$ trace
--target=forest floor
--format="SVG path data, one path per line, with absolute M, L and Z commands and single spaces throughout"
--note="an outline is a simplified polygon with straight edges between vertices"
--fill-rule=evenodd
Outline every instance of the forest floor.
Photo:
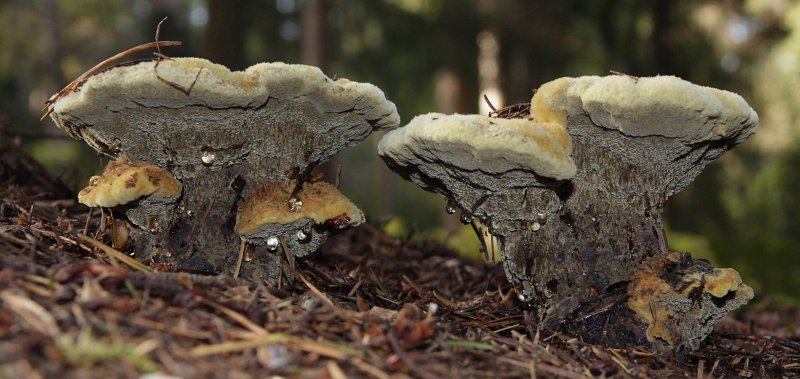
M 4 137 L 0 139 L 0 378 L 279 378 L 541 378 L 630 377 L 763 378 L 800 377 L 800 331 L 800 310 L 772 310 L 767 306 L 753 308 L 735 317 L 726 317 L 698 351 L 684 354 L 660 354 L 645 348 L 618 349 L 588 344 L 566 335 L 537 330 L 531 315 L 506 282 L 501 266 L 466 260 L 441 245 L 409 242 L 409 238 L 394 238 L 369 225 L 332 237 L 314 257 L 298 263 L 291 285 L 275 288 L 238 279 L 156 271 L 148 266 L 129 265 L 116 252 L 93 241 L 108 242 L 108 219 L 77 203 L 70 192 Z

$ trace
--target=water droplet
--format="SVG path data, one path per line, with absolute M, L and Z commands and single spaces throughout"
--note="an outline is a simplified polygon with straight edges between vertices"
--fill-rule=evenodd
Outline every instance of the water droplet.
M 448 200 L 445 209 L 448 214 L 454 214 L 456 211 L 456 206 L 454 202 Z
M 299 241 L 306 241 L 309 237 L 310 233 L 306 233 L 306 231 L 301 229 L 297 231 L 296 236 Z
M 480 215 L 480 220 L 484 225 L 488 225 L 490 219 L 488 215 L 482 215 L 481 217 Z
M 231 189 L 236 193 L 239 194 L 241 193 L 246 185 L 246 181 L 242 176 L 238 175 L 237 175 L 230 184 Z
M 558 288 L 558 280 L 554 279 L 551 279 L 551 280 L 547 282 L 545 287 L 544 290 L 544 294 L 546 298 L 551 298 L 555 295 L 557 294 Z
M 202 162 L 206 165 L 211 165 L 216 159 L 216 155 L 214 152 L 210 151 L 203 151 L 201 157 Z
M 541 226 L 542 225 L 538 222 L 533 222 L 529 227 L 530 230 L 535 232 L 539 230 L 540 230 Z
M 536 216 L 536 221 L 541 222 L 539 223 L 544 223 L 546 222 L 548 218 L 548 214 L 546 212 L 542 211 L 537 211 Z
M 252 249 L 250 248 L 249 248 L 245 250 L 243 258 L 243 261 L 248 262 L 252 261 L 254 258 L 254 253 Z
M 521 293 L 520 292 L 517 296 L 517 297 L 520 301 L 525 302 L 527 301 L 525 295 Z
M 461 217 L 460 215 L 460 220 L 462 224 L 466 225 L 472 222 L 472 215 L 471 215 L 467 212 L 462 212 Z
M 277 236 L 271 236 L 267 238 L 266 246 L 268 250 L 273 252 L 277 251 L 280 245 L 280 242 Z
M 158 223 L 154 220 L 150 220 L 149 224 L 149 228 L 151 233 L 156 234 L 160 232 L 160 227 Z

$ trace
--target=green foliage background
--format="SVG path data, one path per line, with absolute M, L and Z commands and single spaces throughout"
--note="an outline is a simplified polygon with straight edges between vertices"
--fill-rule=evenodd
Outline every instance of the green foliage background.
M 478 34 L 489 31 L 498 41 L 499 84 L 508 103 L 526 102 L 538 85 L 561 76 L 604 75 L 611 69 L 634 75 L 676 75 L 693 82 L 741 93 L 759 113 L 763 125 L 755 137 L 707 168 L 695 183 L 670 201 L 667 217 L 671 247 L 708 258 L 720 265 L 736 267 L 763 298 L 796 303 L 800 297 L 800 205 L 798 201 L 800 182 L 800 103 L 800 3 L 777 0 L 652 0 L 542 1 L 434 0 L 377 0 L 373 1 L 269 0 L 228 1 L 220 0 L 15 0 L 0 2 L 0 121 L 49 167 L 77 189 L 104 164 L 88 147 L 68 139 L 48 121 L 38 123 L 39 110 L 48 96 L 98 62 L 129 47 L 152 40 L 156 23 L 165 16 L 171 17 L 162 30 L 162 39 L 183 40 L 184 46 L 167 52 L 173 56 L 203 56 L 238 70 L 261 61 L 303 62 L 304 14 L 310 2 L 321 1 L 325 8 L 327 66 L 323 69 L 330 76 L 375 83 L 396 103 L 404 123 L 417 114 L 441 110 L 436 87 L 446 72 L 458 79 L 458 111 L 477 113 L 479 99 Z M 343 191 L 365 209 L 370 219 L 393 232 L 445 240 L 466 253 L 477 253 L 477 240 L 444 213 L 444 200 L 390 174 L 374 153 L 379 135 L 373 135 L 367 142 L 341 155 Z

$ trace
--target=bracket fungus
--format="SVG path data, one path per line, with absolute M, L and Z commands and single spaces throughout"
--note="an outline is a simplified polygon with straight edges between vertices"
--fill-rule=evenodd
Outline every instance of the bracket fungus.
M 333 186 L 310 181 L 313 168 L 366 138 L 374 129 L 396 127 L 400 120 L 395 107 L 375 85 L 330 79 L 316 67 L 264 62 L 239 73 L 199 58 L 179 58 L 118 66 L 93 75 L 77 87 L 57 97 L 50 107 L 52 120 L 74 137 L 85 141 L 97 151 L 115 158 L 101 177 L 94 177 L 90 187 L 81 192 L 81 201 L 90 206 L 119 207 L 135 227 L 131 250 L 137 258 L 168 264 L 175 270 L 215 273 L 233 272 L 241 249 L 247 249 L 255 258 L 242 268 L 242 276 L 278 281 L 283 257 L 303 256 L 317 249 L 330 231 L 360 224 L 364 215 Z M 149 178 L 129 186 L 131 175 Z M 158 186 L 151 178 L 163 178 Z
M 695 349 L 721 316 L 745 303 L 754 295 L 733 270 L 715 270 L 702 261 L 673 257 L 667 249 L 660 213 L 668 198 L 688 185 L 706 165 L 756 132 L 759 117 L 740 96 L 729 92 L 703 87 L 669 76 L 643 78 L 615 75 L 557 79 L 540 87 L 530 102 L 530 113 L 515 119 L 470 115 L 429 114 L 416 117 L 405 126 L 390 132 L 379 142 L 379 153 L 390 168 L 426 189 L 446 196 L 449 212 L 460 206 L 463 221 L 481 225 L 500 245 L 507 275 L 522 297 L 538 311 L 543 327 L 577 334 L 597 342 L 619 345 L 649 343 L 663 349 Z

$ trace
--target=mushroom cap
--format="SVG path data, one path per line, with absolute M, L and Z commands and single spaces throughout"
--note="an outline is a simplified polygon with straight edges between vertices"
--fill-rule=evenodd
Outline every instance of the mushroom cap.
M 403 127 L 386 134 L 377 146 L 379 154 L 393 165 L 404 167 L 440 181 L 457 180 L 471 183 L 478 187 L 496 191 L 511 187 L 523 187 L 543 184 L 547 179 L 556 180 L 568 179 L 575 175 L 576 167 L 570 156 L 572 146 L 570 137 L 563 126 L 553 123 L 539 123 L 524 119 L 503 119 L 477 115 L 448 115 L 430 113 L 416 117 Z
M 741 96 L 727 91 L 697 85 L 673 76 L 661 76 L 637 78 L 621 75 L 603 77 L 593 76 L 574 78 L 561 78 L 542 85 L 532 99 L 532 117 L 539 121 L 564 123 L 567 115 L 587 114 L 595 125 L 615 130 L 629 136 L 661 136 L 680 140 L 687 144 L 725 139 L 734 144 L 741 143 L 755 132 L 759 123 L 758 115 Z
M 288 203 L 295 184 L 294 180 L 267 184 L 253 191 L 238 208 L 235 232 L 241 236 L 255 233 L 261 228 L 272 225 L 286 225 L 294 223 L 300 220 L 310 220 L 317 224 L 323 224 L 332 229 L 340 229 L 361 224 L 364 220 L 364 214 L 333 185 L 323 182 L 316 182 L 306 183 L 296 196 L 303 204 L 293 211 Z
M 102 176 L 93 176 L 90 180 L 90 185 L 79 192 L 78 198 L 79 202 L 91 207 L 112 207 L 128 203 L 143 197 L 148 196 L 167 198 L 174 198 L 181 194 L 182 184 L 167 171 L 152 165 L 135 166 L 125 159 L 110 161 L 104 170 Z
M 603 77 L 593 76 L 557 79 L 542 85 L 533 97 L 531 103 L 531 117 L 540 122 L 551 122 L 565 125 L 579 153 L 574 156 L 580 167 L 574 181 L 590 181 L 614 198 L 614 203 L 623 204 L 632 196 L 641 198 L 640 195 L 663 196 L 663 200 L 689 185 L 706 165 L 755 133 L 759 124 L 758 116 L 738 94 L 693 84 L 673 76 L 663 76 L 638 78 L 621 75 Z M 650 205 L 663 201 L 656 198 L 650 200 Z
M 236 163 L 245 163 L 269 181 L 286 180 L 293 170 L 328 160 L 339 151 L 364 139 L 374 129 L 398 126 L 399 118 L 395 106 L 373 85 L 328 78 L 316 67 L 278 63 L 261 63 L 239 72 L 232 72 L 223 66 L 199 58 L 176 58 L 115 67 L 90 77 L 77 90 L 58 99 L 53 105 L 51 116 L 57 125 L 101 152 L 109 153 L 113 145 L 130 158 L 168 168 L 179 178 L 198 176 L 202 169 L 219 170 Z

